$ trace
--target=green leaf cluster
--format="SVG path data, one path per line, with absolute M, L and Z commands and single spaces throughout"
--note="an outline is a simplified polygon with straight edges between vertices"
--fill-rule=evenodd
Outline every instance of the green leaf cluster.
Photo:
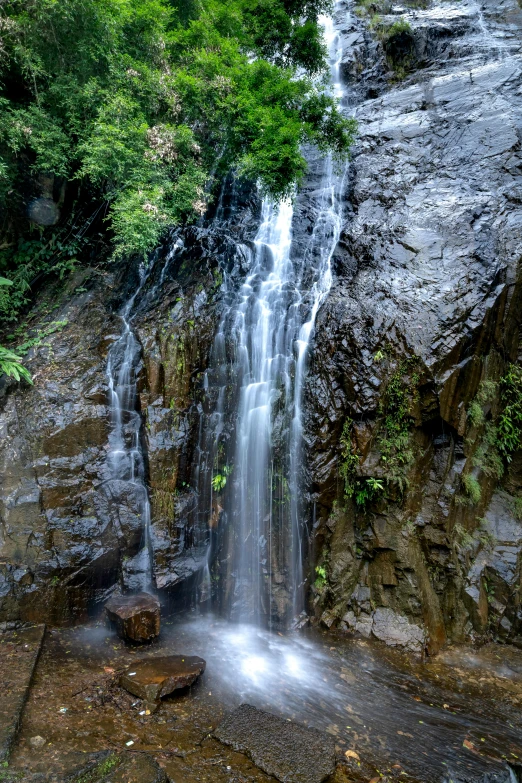
M 300 146 L 307 141 L 344 158 L 356 132 L 354 122 L 344 118 L 317 78 L 325 66 L 325 53 L 318 16 L 331 5 L 327 0 L 230 0 L 226 3 L 210 0 L 6 0 L 0 13 L 2 44 L 0 51 L 0 202 L 7 227 L 15 211 L 24 211 L 31 186 L 43 175 L 52 181 L 77 182 L 106 203 L 116 254 L 146 253 L 157 245 L 168 226 L 197 218 L 205 211 L 214 183 L 232 169 L 259 182 L 265 192 L 275 199 L 289 196 L 307 168 Z
M 415 458 L 411 444 L 411 433 L 414 423 L 412 408 L 418 397 L 418 388 L 420 380 L 418 368 L 419 363 L 417 357 L 411 357 L 401 361 L 399 365 L 387 383 L 379 409 L 381 417 L 377 440 L 377 444 L 381 454 L 381 460 L 386 476 L 387 481 L 398 486 L 402 493 L 407 487 L 407 470 Z
M 482 381 L 474 398 L 468 408 L 468 422 L 478 433 L 480 439 L 473 457 L 473 465 L 481 470 L 488 476 L 499 480 L 503 477 L 506 465 L 510 463 L 514 452 L 522 448 L 522 367 L 510 363 L 505 374 L 498 383 L 490 380 Z M 472 444 L 478 436 L 472 432 L 467 441 Z
M 500 382 L 500 406 L 501 410 L 498 420 L 498 430 L 497 439 L 498 449 L 507 462 L 511 462 L 513 453 L 522 448 L 522 369 L 519 365 L 511 364 Z

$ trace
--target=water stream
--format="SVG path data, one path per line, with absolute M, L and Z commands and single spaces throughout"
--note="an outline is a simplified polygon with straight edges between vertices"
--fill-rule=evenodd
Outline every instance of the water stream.
M 275 205 L 266 200 L 262 204 L 262 220 L 252 246 L 238 246 L 239 265 L 247 271 L 237 290 L 226 276 L 222 289 L 228 302 L 216 337 L 205 385 L 214 393 L 215 404 L 202 431 L 195 482 L 199 490 L 199 506 L 211 529 L 219 528 L 217 548 L 221 565 L 215 579 L 221 583 L 219 602 L 227 615 L 244 622 L 285 624 L 304 608 L 303 565 L 307 549 L 301 481 L 302 457 L 302 400 L 308 355 L 317 313 L 332 284 L 331 259 L 341 231 L 341 197 L 345 172 L 338 172 L 331 157 L 323 161 L 322 183 L 315 197 L 315 223 L 309 246 L 301 259 L 292 255 L 293 206 L 289 201 Z M 322 18 L 330 57 L 333 95 L 342 97 L 340 78 L 341 45 L 333 19 Z M 211 557 L 199 592 L 205 600 L 209 597 Z
M 111 425 L 107 463 L 110 478 L 106 485 L 110 499 L 123 503 L 122 508 L 132 508 L 131 513 L 136 514 L 141 531 L 141 539 L 138 552 L 134 557 L 125 561 L 123 579 L 126 589 L 149 591 L 152 587 L 151 515 L 148 491 L 145 478 L 145 464 L 141 438 L 142 418 L 137 406 L 137 377 L 141 356 L 141 346 L 131 326 L 133 310 L 136 301 L 148 277 L 148 271 L 142 267 L 138 286 L 121 311 L 122 330 L 119 339 L 115 341 L 109 350 L 107 364 Z M 113 517 L 119 521 L 120 513 Z

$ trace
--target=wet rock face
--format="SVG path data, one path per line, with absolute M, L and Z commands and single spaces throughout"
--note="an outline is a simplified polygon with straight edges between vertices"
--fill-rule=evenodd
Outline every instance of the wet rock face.
M 335 284 L 319 316 L 305 400 L 307 404 L 306 432 L 311 503 L 316 503 L 315 558 L 327 570 L 327 583 L 311 589 L 317 617 L 330 627 L 341 621 L 357 631 L 393 641 L 406 618 L 426 635 L 427 648 L 434 653 L 444 642 L 492 632 L 501 638 L 516 639 L 521 629 L 513 586 L 520 578 L 519 525 L 506 507 L 501 513 L 497 497 L 487 509 L 496 481 L 480 464 L 467 413 L 482 380 L 499 381 L 509 361 L 517 360 L 520 320 L 520 259 L 522 255 L 522 202 L 517 195 L 522 183 L 521 133 L 522 101 L 520 94 L 522 10 L 514 0 L 500 4 L 486 2 L 482 16 L 475 3 L 433 4 L 425 11 L 396 10 L 392 19 L 407 18 L 415 43 L 416 58 L 403 82 L 392 82 L 382 48 L 363 20 L 347 16 L 346 37 L 354 44 L 342 61 L 346 79 L 353 83 L 360 137 L 353 159 L 343 234 L 334 258 Z M 351 452 L 359 457 L 351 480 L 361 489 L 369 479 L 383 482 L 387 490 L 365 505 L 343 497 L 341 436 L 347 425 Z M 407 399 L 411 421 L 401 447 L 392 447 L 385 426 L 392 380 Z M 471 474 L 482 490 L 476 503 L 462 492 L 463 477 Z M 499 543 L 488 550 L 486 530 L 478 530 L 484 515 L 488 526 L 503 528 L 492 535 Z M 495 585 L 496 603 L 487 595 L 486 583 Z M 475 538 L 474 548 L 464 548 L 468 535 Z
M 55 308 L 52 317 L 39 315 L 38 307 L 29 320 L 31 327 L 45 330 L 47 335 L 29 352 L 28 365 L 34 376 L 34 387 L 21 389 L 3 377 L 0 386 L 0 621 L 35 620 L 58 624 L 84 620 L 92 610 L 100 610 L 115 588 L 128 589 L 132 575 L 128 568 L 141 547 L 143 527 L 139 494 L 134 495 L 129 482 L 116 482 L 106 466 L 110 423 L 108 400 L 107 356 L 109 347 L 117 340 L 122 327 L 118 312 L 137 288 L 139 277 L 135 263 L 105 272 L 86 270 L 73 278 L 66 289 L 41 292 Z M 221 267 L 234 268 L 237 243 L 255 233 L 257 203 L 247 194 L 236 193 L 233 207 L 224 199 L 221 222 L 188 230 L 176 245 L 176 237 L 154 261 L 154 268 L 134 311 L 133 328 L 144 349 L 135 369 L 139 392 L 136 406 L 143 418 L 142 438 L 152 512 L 153 577 L 159 589 L 168 591 L 193 580 L 206 563 L 207 541 L 194 535 L 196 505 L 192 482 L 201 411 L 201 386 L 222 304 L 220 297 Z
M 175 655 L 148 659 L 132 665 L 120 676 L 120 685 L 134 695 L 152 705 L 177 690 L 191 686 L 205 670 L 206 662 L 199 657 Z
M 117 596 L 110 599 L 105 606 L 108 620 L 115 625 L 118 634 L 123 640 L 138 643 L 148 642 L 160 635 L 160 603 L 156 597 L 146 593 L 140 593 L 135 595 Z

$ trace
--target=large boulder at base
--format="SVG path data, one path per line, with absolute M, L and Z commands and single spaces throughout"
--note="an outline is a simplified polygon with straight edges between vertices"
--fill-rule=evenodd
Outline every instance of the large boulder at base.
M 260 710 L 248 704 L 243 704 L 226 718 L 215 732 L 215 737 L 223 743 L 249 756 L 257 767 L 269 775 L 273 776 L 284 783 L 321 783 L 334 772 L 335 764 L 335 745 L 333 739 L 313 728 L 308 728 Z
M 206 663 L 201 657 L 174 655 L 169 656 L 146 659 L 129 667 L 120 677 L 120 685 L 132 694 L 152 705 L 176 690 L 192 685 L 205 670 Z
M 160 603 L 156 597 L 146 593 L 140 593 L 133 595 L 118 596 L 110 599 L 105 606 L 108 619 L 115 624 L 118 635 L 124 640 L 139 643 L 150 641 L 158 636 L 160 632 Z

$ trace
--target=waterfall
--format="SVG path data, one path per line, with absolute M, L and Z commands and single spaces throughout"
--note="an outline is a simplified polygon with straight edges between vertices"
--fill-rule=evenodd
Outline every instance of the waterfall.
M 137 406 L 137 373 L 141 357 L 141 346 L 131 327 L 132 313 L 136 300 L 148 277 L 147 271 L 141 267 L 139 286 L 121 310 L 122 330 L 119 339 L 112 344 L 108 354 L 107 365 L 111 426 L 107 464 L 109 478 L 106 484 L 106 493 L 118 511 L 113 517 L 121 529 L 120 515 L 128 510 L 137 521 L 141 534 L 138 554 L 124 562 L 123 582 L 126 589 L 147 591 L 152 588 L 151 520 L 149 496 L 145 480 L 145 464 L 141 440 L 142 418 Z
M 234 620 L 284 624 L 304 608 L 303 564 L 306 552 L 306 511 L 302 498 L 302 400 L 310 346 L 313 339 L 316 316 L 332 284 L 331 260 L 341 232 L 341 200 L 345 172 L 338 172 L 331 156 L 322 161 L 323 170 L 320 189 L 315 195 L 315 224 L 307 250 L 299 259 L 292 256 L 292 227 L 295 213 L 292 204 L 263 202 L 261 223 L 252 246 L 238 246 L 236 267 L 246 270 L 239 290 L 226 275 L 222 289 L 227 304 L 215 341 L 204 387 L 215 402 L 202 430 L 195 480 L 199 496 L 199 515 L 205 514 L 214 539 L 216 578 L 221 585 L 218 603 Z M 343 97 L 340 79 L 341 45 L 334 21 L 326 17 L 322 21 L 330 57 L 333 95 Z M 210 553 L 200 591 L 208 599 L 211 561 Z

